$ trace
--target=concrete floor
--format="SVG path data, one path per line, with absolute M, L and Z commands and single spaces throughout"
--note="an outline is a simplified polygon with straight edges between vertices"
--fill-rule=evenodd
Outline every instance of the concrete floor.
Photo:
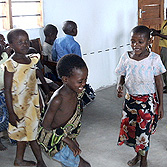
M 134 150 L 124 145 L 122 146 L 117 146 L 117 140 L 119 132 L 121 114 L 123 99 L 117 99 L 115 92 L 115 86 L 110 87 L 102 90 L 97 91 L 97 95 L 96 100 L 87 106 L 84 110 L 82 121 L 82 129 L 78 139 L 82 151 L 81 156 L 90 163 L 92 167 L 124 167 L 129 166 L 125 163 L 135 155 Z M 151 138 L 151 146 L 148 157 L 148 167 L 167 167 L 167 121 L 167 115 L 165 115 L 163 119 L 159 122 L 158 126 L 157 131 Z M 13 162 L 15 155 L 16 146 L 10 146 L 7 141 L 3 141 L 6 146 L 7 144 L 8 150 L 6 151 L 0 152 L 0 167 L 13 167 Z M 59 163 L 50 159 L 43 154 L 43 157 L 48 167 L 62 167 Z M 27 147 L 25 157 L 31 160 L 35 160 L 35 159 L 29 147 Z M 164 109 L 165 113 L 167 112 L 167 94 L 164 94 Z M 139 164 L 136 164 L 135 167 L 139 167 Z

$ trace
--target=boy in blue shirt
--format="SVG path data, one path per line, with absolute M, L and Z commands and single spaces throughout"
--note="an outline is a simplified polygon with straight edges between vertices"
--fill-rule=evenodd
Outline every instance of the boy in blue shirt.
M 75 54 L 80 56 L 81 58 L 81 51 L 79 43 L 74 40 L 74 36 L 78 35 L 77 34 L 77 24 L 75 22 L 71 21 L 65 21 L 62 28 L 63 31 L 66 35 L 63 37 L 59 38 L 55 40 L 52 48 L 52 60 L 56 62 L 62 57 L 67 54 Z

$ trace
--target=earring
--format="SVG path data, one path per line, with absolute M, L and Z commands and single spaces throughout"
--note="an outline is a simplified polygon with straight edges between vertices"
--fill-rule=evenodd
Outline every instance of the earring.
M 150 45 L 146 47 L 146 51 L 151 52 L 151 46 Z

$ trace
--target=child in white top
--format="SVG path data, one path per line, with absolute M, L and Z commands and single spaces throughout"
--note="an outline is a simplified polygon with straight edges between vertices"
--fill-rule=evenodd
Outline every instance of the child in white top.
M 44 29 L 45 40 L 42 47 L 43 51 L 43 57 L 44 71 L 45 77 L 49 78 L 50 79 L 56 83 L 60 86 L 62 85 L 62 83 L 60 79 L 59 79 L 57 74 L 56 67 L 57 63 L 52 60 L 52 48 L 54 41 L 57 37 L 58 32 L 57 27 L 51 24 L 47 24 Z
M 124 143 L 130 146 L 134 147 L 137 154 L 132 160 L 128 161 L 128 166 L 134 166 L 140 159 L 140 167 L 147 167 L 147 157 L 149 146 L 150 135 L 154 132 L 157 124 L 157 121 L 163 117 L 163 88 L 162 75 L 166 70 L 162 63 L 159 55 L 153 52 L 150 52 L 148 48 L 151 42 L 150 35 L 150 29 L 144 26 L 138 26 L 131 30 L 131 46 L 133 50 L 126 53 L 122 56 L 116 69 L 116 73 L 120 75 L 119 81 L 117 87 L 117 96 L 122 98 L 123 94 L 123 85 L 125 85 L 127 92 L 125 98 L 125 102 L 123 108 L 123 113 L 120 130 L 118 145 L 122 145 Z M 157 92 L 159 104 L 157 102 L 156 96 L 156 92 Z

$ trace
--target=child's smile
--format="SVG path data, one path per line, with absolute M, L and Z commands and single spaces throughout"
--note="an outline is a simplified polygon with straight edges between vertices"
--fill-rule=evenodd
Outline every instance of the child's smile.
M 68 79 L 67 84 L 69 88 L 78 93 L 81 93 L 83 90 L 87 80 L 88 71 L 87 68 L 84 68 L 80 69 L 74 69 L 73 72 L 72 76 L 68 77 Z
M 131 46 L 133 50 L 135 55 L 137 56 L 137 55 L 139 56 L 143 54 L 147 51 L 147 47 L 149 46 L 150 42 L 151 41 L 147 39 L 145 35 L 146 34 L 138 33 L 133 33 L 131 37 Z

